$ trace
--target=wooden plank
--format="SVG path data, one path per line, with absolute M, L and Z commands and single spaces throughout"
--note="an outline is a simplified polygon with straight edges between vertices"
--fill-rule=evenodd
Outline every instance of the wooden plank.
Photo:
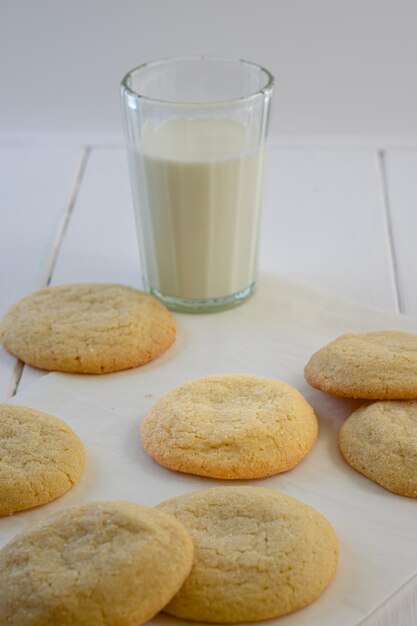
M 308 150 L 270 150 L 261 245 L 261 269 L 275 272 L 295 280 L 326 289 L 370 305 L 391 310 L 396 310 L 395 288 L 382 197 L 381 181 L 377 153 L 372 151 Z
M 60 248 L 52 278 L 51 284 L 60 284 L 72 282 L 115 282 L 141 286 L 141 272 L 125 150 L 108 148 L 92 150 L 88 160 L 81 185 L 70 221 Z M 19 385 L 20 390 L 39 379 L 45 372 L 25 366 Z
M 80 150 L 75 148 L 64 148 L 57 146 L 52 150 L 44 147 L 10 147 L 0 147 L 0 213 L 2 217 L 2 225 L 0 229 L 0 263 L 1 269 L 0 292 L 0 317 L 13 302 L 45 284 L 47 267 L 50 261 L 50 255 L 66 210 L 70 193 L 80 158 Z M 7 399 L 13 391 L 22 369 L 13 357 L 0 346 L 0 399 Z
M 410 315 L 417 315 L 417 282 L 416 278 L 417 256 L 416 234 L 417 230 L 417 151 L 393 151 L 386 151 L 384 163 L 386 179 L 387 199 L 387 207 L 392 234 L 393 253 L 399 293 L 401 311 Z
M 118 282 L 140 286 L 141 274 L 135 225 L 128 174 L 126 155 L 124 149 L 96 149 L 91 153 L 71 221 L 61 247 L 52 279 L 52 284 L 81 281 Z

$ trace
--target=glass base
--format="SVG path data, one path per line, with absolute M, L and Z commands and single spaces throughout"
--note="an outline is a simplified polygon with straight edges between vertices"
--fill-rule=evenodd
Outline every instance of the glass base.
M 177 297 L 163 295 L 157 289 L 149 288 L 150 293 L 160 300 L 170 309 L 176 311 L 190 313 L 211 313 L 226 310 L 237 306 L 242 303 L 254 293 L 256 285 L 254 281 L 250 286 L 242 290 L 231 295 L 217 298 L 197 299 L 185 299 Z

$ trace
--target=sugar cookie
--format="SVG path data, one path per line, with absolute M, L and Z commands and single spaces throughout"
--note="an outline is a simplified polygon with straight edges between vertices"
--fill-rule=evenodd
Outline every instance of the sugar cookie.
M 0 339 L 5 348 L 24 362 L 40 369 L 70 372 L 96 374 L 113 372 L 138 366 L 154 359 L 166 350 L 175 340 L 175 323 L 171 314 L 165 306 L 150 295 L 122 285 L 85 283 L 65 285 L 43 289 L 24 297 L 10 308 L 6 313 L 0 327 Z
M 193 557 L 193 545 L 188 532 L 175 518 L 160 511 L 131 503 L 109 502 L 95 502 L 64 510 L 29 528 L 17 536 L 0 551 L 0 623 L 12 626 L 138 626 L 160 611 L 179 589 L 191 569 Z
M 298 391 L 288 384 L 276 380 L 250 375 L 233 375 L 209 376 L 185 383 L 162 397 L 150 410 L 142 423 L 141 434 L 144 448 L 155 461 L 168 468 L 188 473 L 226 479 L 246 479 L 264 477 L 291 469 L 306 456 L 316 441 L 318 428 L 317 419 L 311 407 Z
M 37 410 L 12 404 L 0 404 L 0 517 L 47 503 L 62 495 L 78 482 L 83 472 L 85 464 L 85 451 L 83 443 L 65 422 L 56 417 Z
M 387 489 L 401 495 L 417 498 L 417 401 L 380 401 L 357 409 L 344 423 L 339 433 L 339 446 L 343 457 L 353 468 Z
M 258 621 L 280 616 L 304 607 L 317 598 L 328 585 L 336 569 L 338 557 L 338 542 L 332 526 L 319 512 L 295 499 L 270 489 L 251 487 L 230 487 L 213 488 L 180 496 L 162 504 L 157 508 L 176 516 L 190 532 L 195 546 L 195 557 L 193 569 L 179 592 L 163 610 L 177 617 L 198 621 L 229 623 Z
M 332 395 L 351 398 L 376 399 L 417 399 L 417 334 L 395 331 L 382 331 L 363 334 L 347 334 L 338 338 L 314 354 L 305 367 L 305 376 L 310 385 Z

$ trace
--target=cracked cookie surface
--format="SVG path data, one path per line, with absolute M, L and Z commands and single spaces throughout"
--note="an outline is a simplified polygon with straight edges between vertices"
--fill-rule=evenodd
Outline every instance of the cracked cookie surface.
M 318 429 L 317 420 L 312 408 L 296 389 L 283 382 L 251 375 L 238 374 L 234 375 L 210 376 L 185 383 L 165 395 L 152 406 L 140 427 L 143 446 L 150 456 L 161 465 L 181 472 L 226 479 L 243 479 L 258 478 L 282 472 L 292 468 L 306 456 L 316 441 Z
M 417 401 L 380 401 L 357 409 L 346 421 L 341 428 L 339 436 L 339 448 L 346 462 L 356 470 L 375 482 L 389 490 L 400 495 L 417 498 Z
M 41 369 L 70 372 L 98 374 L 112 372 L 139 366 L 158 357 L 174 342 L 176 332 L 174 319 L 166 307 L 150 295 L 127 286 L 111 284 L 85 284 L 64 285 L 42 289 L 21 299 L 7 311 L 0 325 L 0 339 L 6 349 L 24 362 Z
M 0 623 L 12 626 L 131 626 L 138 626 L 156 614 L 176 593 L 191 569 L 193 556 L 193 545 L 189 534 L 175 518 L 162 512 L 132 503 L 110 502 L 95 502 L 64 510 L 25 530 L 0 551 Z
M 417 334 L 395 331 L 382 331 L 363 334 L 347 334 L 341 336 L 312 355 L 305 368 L 305 376 L 308 383 L 314 387 L 335 396 L 343 397 L 380 400 L 391 399 L 404 400 L 417 398 Z
M 83 472 L 85 464 L 85 451 L 83 443 L 65 422 L 54 416 L 22 406 L 7 404 L 0 404 L 0 517 L 47 503 L 62 495 L 78 482 Z
M 180 496 L 161 504 L 156 507 L 177 517 L 191 533 L 195 548 L 194 564 L 191 573 L 178 593 L 163 611 L 175 616 L 198 621 L 229 623 L 264 620 L 286 614 L 306 606 L 318 597 L 328 585 L 336 569 L 338 557 L 338 542 L 334 531 L 327 519 L 314 509 L 284 494 L 266 488 L 229 486 L 213 488 Z

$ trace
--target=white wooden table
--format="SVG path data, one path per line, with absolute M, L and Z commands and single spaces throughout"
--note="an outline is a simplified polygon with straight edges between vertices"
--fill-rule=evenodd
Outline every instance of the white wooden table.
M 317 139 L 313 140 L 271 140 L 261 243 L 261 271 L 278 273 L 295 280 L 324 288 L 373 306 L 417 317 L 417 146 L 367 139 L 351 141 Z M 0 315 L 21 296 L 46 285 L 82 281 L 112 281 L 141 286 L 139 261 L 125 154 L 121 138 L 40 137 L 0 141 Z M 417 622 L 417 579 L 408 583 L 374 614 L 361 623 L 365 626 L 415 626 Z M 6 400 L 19 390 L 39 379 L 44 373 L 22 365 L 0 347 L 0 400 Z

